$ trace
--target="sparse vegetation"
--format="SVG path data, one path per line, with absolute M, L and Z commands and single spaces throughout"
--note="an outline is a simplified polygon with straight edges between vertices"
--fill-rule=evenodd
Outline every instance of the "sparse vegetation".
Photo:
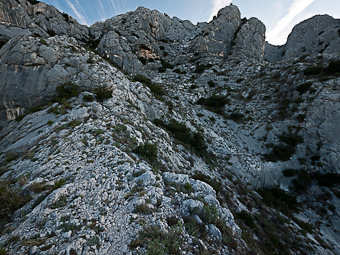
M 156 211 L 155 210 L 155 209 L 150 207 L 149 205 L 145 203 L 141 203 L 141 204 L 135 206 L 135 208 L 133 212 L 136 213 L 142 214 L 146 215 L 151 214 Z
M 183 229 L 180 224 L 176 224 L 168 229 L 167 231 L 162 230 L 159 226 L 148 226 L 141 230 L 137 239 L 133 240 L 130 244 L 130 248 L 134 249 L 138 247 L 146 247 L 147 251 L 146 255 L 147 254 L 152 255 L 170 254 L 175 255 L 181 255 L 182 253 L 180 248 L 183 242 L 182 233 Z
M 208 64 L 197 64 L 196 66 L 195 73 L 202 73 L 206 70 L 212 67 L 214 65 Z
M 212 96 L 207 98 L 200 98 L 196 103 L 204 106 L 209 110 L 218 114 L 224 115 L 224 111 L 223 109 L 226 104 L 229 104 L 230 100 L 225 96 L 215 95 Z
M 43 45 L 47 46 L 48 45 L 45 39 L 40 39 L 40 43 Z
M 98 86 L 94 88 L 93 92 L 95 95 L 98 102 L 103 102 L 103 101 L 108 99 L 112 97 L 112 89 L 106 86 L 101 85 L 103 86 Z
M 57 90 L 58 95 L 56 99 L 57 102 L 62 103 L 71 98 L 74 97 L 78 96 L 80 92 L 79 87 L 77 84 L 71 82 L 68 82 L 61 84 L 56 87 L 56 92 Z
M 308 82 L 301 84 L 298 86 L 297 86 L 296 90 L 301 94 L 303 94 L 310 90 L 310 89 L 312 85 L 312 83 L 311 82 Z
M 272 187 L 274 188 L 267 188 L 258 190 L 258 193 L 262 196 L 264 203 L 268 206 L 273 207 L 277 209 L 283 213 L 287 215 L 289 215 L 293 212 L 298 210 L 298 204 L 296 198 L 283 190 L 277 187 Z
M 87 94 L 83 96 L 83 101 L 86 102 L 93 102 L 94 98 L 92 95 Z
M 149 87 L 152 93 L 157 96 L 162 96 L 166 94 L 165 90 L 161 87 L 161 85 L 154 83 L 151 80 L 144 76 L 140 75 L 136 75 L 133 79 L 134 82 L 140 82 L 146 86 Z
M 203 155 L 206 153 L 206 149 L 207 147 L 202 133 L 196 132 L 197 133 L 192 132 L 189 128 L 187 128 L 185 124 L 180 123 L 174 119 L 171 119 L 168 124 L 159 119 L 155 119 L 155 121 L 154 121 L 156 125 L 164 128 L 170 132 L 171 132 L 173 136 L 184 144 L 186 145 L 197 154 L 199 155 Z
M 295 133 L 296 134 L 291 133 L 280 135 L 279 137 L 280 143 L 276 145 L 272 148 L 272 151 L 264 156 L 265 160 L 274 162 L 281 161 L 288 161 L 293 154 L 295 154 L 296 147 L 298 144 L 303 142 L 303 138 Z
M 158 151 L 157 146 L 156 144 L 146 143 L 147 144 L 140 145 L 136 147 L 133 151 L 135 153 L 139 155 L 146 160 L 151 161 L 149 162 L 153 162 L 158 159 L 157 158 Z
M 243 210 L 240 212 L 236 213 L 236 217 L 244 222 L 248 227 L 253 228 L 255 227 L 254 219 L 247 211 Z
M 162 66 L 157 70 L 161 73 L 165 72 L 167 69 L 172 69 L 175 67 L 164 60 L 161 60 L 161 62 Z
M 23 206 L 29 201 L 32 200 L 30 196 L 23 195 L 17 190 L 16 190 L 9 186 L 9 185 L 10 184 L 3 180 L 0 180 L 0 217 L 1 219 L 6 221 L 9 219 L 10 215 L 14 213 L 15 211 Z

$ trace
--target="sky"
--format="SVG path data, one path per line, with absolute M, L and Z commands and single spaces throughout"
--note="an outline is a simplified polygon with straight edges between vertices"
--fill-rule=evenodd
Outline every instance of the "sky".
M 198 22 L 208 22 L 217 14 L 218 10 L 232 3 L 238 6 L 241 12 L 241 16 L 247 18 L 256 17 L 262 21 L 266 26 L 266 40 L 275 45 L 283 45 L 286 41 L 289 34 L 294 26 L 304 20 L 318 14 L 328 14 L 336 18 L 340 18 L 340 0 L 44 0 L 42 1 L 54 6 L 63 12 L 67 13 L 76 19 L 82 24 L 90 25 L 98 21 L 103 21 L 114 16 L 134 10 L 139 6 L 143 6 L 150 9 L 155 9 L 172 17 L 175 16 L 181 19 L 186 19 L 195 24 Z

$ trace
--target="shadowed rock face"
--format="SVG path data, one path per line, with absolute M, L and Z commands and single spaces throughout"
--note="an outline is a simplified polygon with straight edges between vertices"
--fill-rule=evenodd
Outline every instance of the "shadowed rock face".
M 276 62 L 285 59 L 299 57 L 305 55 L 309 55 L 317 53 L 322 54 L 339 54 L 340 50 L 340 20 L 327 15 L 317 15 L 296 25 L 289 36 L 285 45 L 279 47 L 270 45 L 266 46 L 265 59 L 271 62 Z

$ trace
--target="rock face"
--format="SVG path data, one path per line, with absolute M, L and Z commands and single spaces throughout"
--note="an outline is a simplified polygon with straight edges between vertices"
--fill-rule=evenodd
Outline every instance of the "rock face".
M 232 53 L 235 57 L 239 57 L 240 60 L 245 59 L 253 60 L 257 62 L 262 61 L 264 57 L 264 53 L 265 45 L 264 43 L 265 39 L 265 27 L 262 22 L 255 18 L 251 18 L 244 23 L 241 27 L 234 42 L 234 46 L 232 49 Z
M 209 23 L 204 26 L 202 30 L 200 35 L 195 38 L 191 44 L 190 48 L 194 52 L 205 55 L 223 56 L 227 56 L 230 52 L 231 45 L 234 40 L 236 33 L 240 26 L 241 22 L 240 12 L 238 8 L 233 5 L 232 5 L 220 10 L 215 18 Z
M 257 18 L 241 19 L 238 8 L 232 5 L 225 8 L 209 23 L 193 24 L 144 8 L 95 24 L 88 29 L 52 7 L 36 1 L 1 1 L 0 52 L 0 253 L 17 254 L 189 254 L 340 254 L 340 202 L 339 195 L 340 175 L 340 115 L 340 57 L 337 53 L 337 45 L 331 43 L 320 54 L 318 46 L 309 41 L 304 46 L 311 54 L 300 57 L 302 42 L 279 47 L 265 45 L 265 27 Z M 331 18 L 320 16 L 318 26 L 309 20 L 306 24 L 313 24 L 317 29 L 307 37 L 319 36 L 330 41 L 336 28 Z M 301 24 L 293 32 L 289 39 L 297 42 Z M 61 90 L 60 83 L 72 86 Z
M 285 59 L 303 56 L 304 55 L 317 54 L 339 54 L 340 50 L 340 20 L 327 15 L 317 15 L 296 25 L 289 36 L 285 45 L 280 47 L 270 46 L 266 48 L 266 61 L 275 62 Z
M 188 21 L 182 21 L 175 17 L 172 19 L 166 15 L 140 7 L 135 11 L 124 15 L 120 15 L 102 23 L 96 23 L 90 29 L 91 33 L 99 42 L 98 51 L 114 62 L 124 70 L 129 73 L 139 73 L 154 69 L 161 67 L 161 61 L 165 61 L 174 64 L 181 63 L 191 58 L 200 56 L 224 59 L 228 57 L 231 53 L 231 47 L 236 44 L 241 52 L 243 57 L 251 59 L 262 60 L 264 47 L 264 36 L 265 28 L 262 22 L 255 19 L 250 19 L 241 30 L 241 24 L 240 11 L 236 6 L 230 5 L 220 11 L 216 17 L 209 23 L 201 23 L 195 26 Z M 234 42 L 238 35 L 239 30 L 241 33 L 237 42 Z M 250 43 L 246 47 L 246 43 Z
M 82 40 L 88 39 L 88 28 L 79 24 L 75 19 L 66 14 L 62 14 L 54 7 L 38 1 L 14 0 L 0 0 L 0 22 L 22 28 L 26 28 L 33 33 L 45 37 L 56 35 L 68 35 L 76 38 Z M 2 34 L 5 29 L 0 29 L 0 34 Z

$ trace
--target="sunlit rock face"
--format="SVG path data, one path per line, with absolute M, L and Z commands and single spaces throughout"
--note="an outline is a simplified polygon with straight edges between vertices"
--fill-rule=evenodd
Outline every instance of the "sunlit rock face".
M 314 54 L 321 54 L 338 55 L 340 51 L 340 20 L 327 15 L 318 15 L 306 20 L 295 26 L 289 36 L 285 45 L 277 47 L 278 46 L 269 46 L 266 52 L 266 59 L 271 62 L 276 62 L 283 59 L 294 58 Z

